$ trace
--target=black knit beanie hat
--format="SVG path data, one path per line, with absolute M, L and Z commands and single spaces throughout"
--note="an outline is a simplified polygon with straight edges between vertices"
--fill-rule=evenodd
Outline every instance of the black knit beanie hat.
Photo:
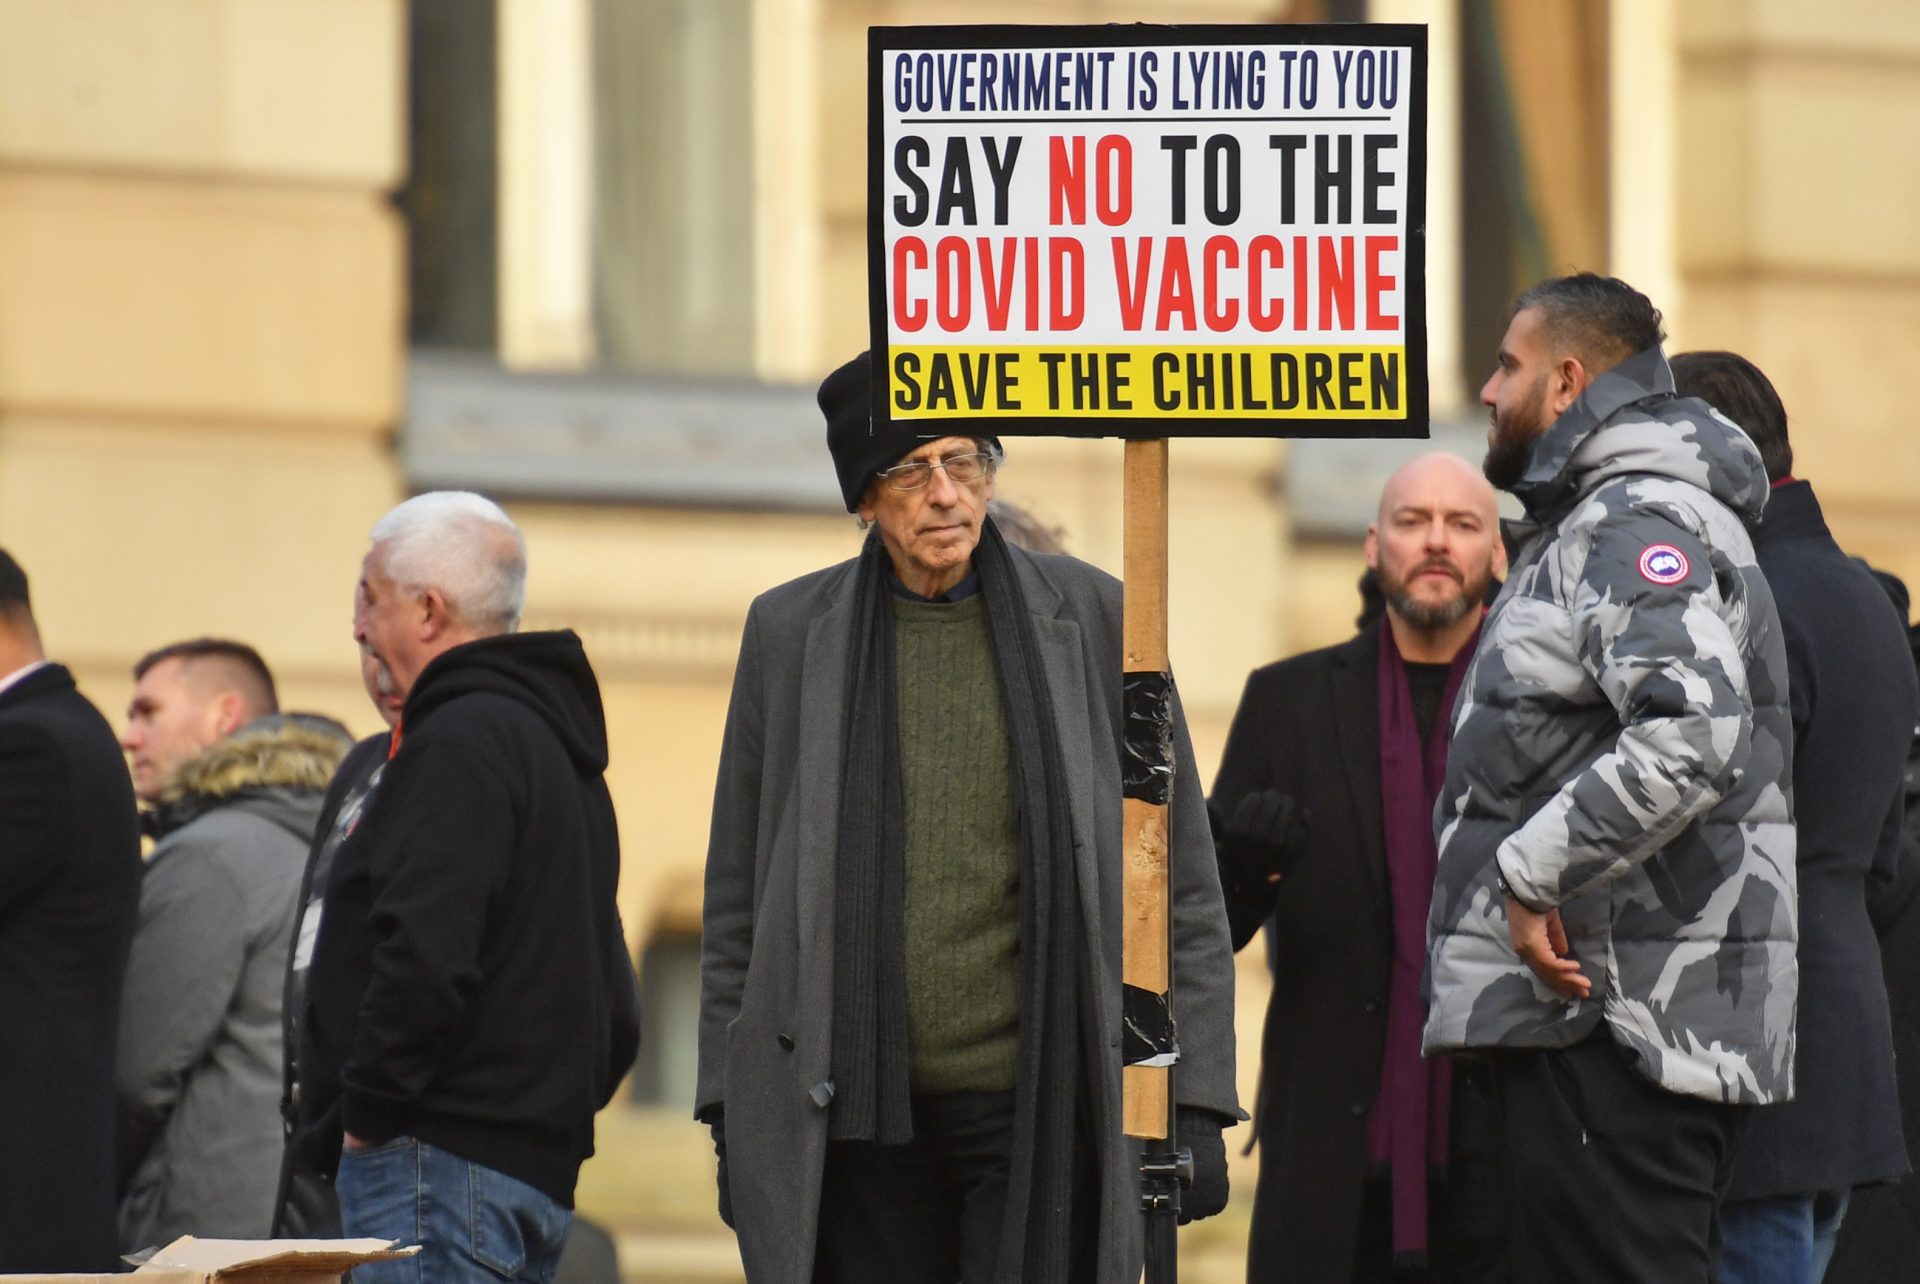
M 828 444 L 848 513 L 857 511 L 869 483 L 879 471 L 889 468 L 927 439 L 948 435 L 972 437 L 986 444 L 995 454 L 1003 454 L 999 438 L 961 431 L 921 435 L 899 428 L 875 432 L 871 417 L 871 352 L 863 352 L 828 375 L 818 389 L 817 400 L 826 422 Z

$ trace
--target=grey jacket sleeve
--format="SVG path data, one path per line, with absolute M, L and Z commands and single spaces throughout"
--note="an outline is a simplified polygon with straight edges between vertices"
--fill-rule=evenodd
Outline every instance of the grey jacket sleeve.
M 1746 673 L 1704 543 L 1664 515 L 1641 511 L 1615 514 L 1596 523 L 1581 566 L 1570 577 L 1572 629 L 1582 667 L 1617 712 L 1622 728 L 1613 744 L 1554 794 L 1497 851 L 1500 868 L 1519 899 L 1534 908 L 1554 907 L 1611 880 L 1660 850 L 1694 819 L 1721 799 L 1732 766 L 1743 758 L 1753 729 Z
M 123 986 L 116 1066 L 123 1146 L 130 1152 L 119 1157 L 123 1171 L 131 1171 L 176 1105 L 187 1077 L 211 1047 L 234 996 L 246 957 L 249 907 L 244 890 L 217 853 L 191 840 L 171 850 L 159 850 L 142 877 L 138 925 Z
M 698 1064 L 695 1116 L 703 1119 L 723 1104 L 728 1029 L 739 1013 L 753 942 L 754 893 L 760 806 L 764 715 L 760 684 L 758 605 L 748 615 L 724 732 L 714 798 L 704 888 Z
M 1185 720 L 1176 692 L 1174 710 L 1175 788 L 1168 812 L 1172 906 L 1174 1005 L 1181 1059 L 1174 1081 L 1178 1104 L 1208 1109 L 1230 1119 L 1246 1119 L 1237 1101 L 1233 953 L 1206 806 Z

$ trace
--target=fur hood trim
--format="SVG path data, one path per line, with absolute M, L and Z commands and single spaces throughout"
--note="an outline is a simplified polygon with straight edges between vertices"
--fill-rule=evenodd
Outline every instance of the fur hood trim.
M 227 799 L 244 792 L 278 787 L 304 791 L 324 792 L 352 742 L 331 732 L 274 715 L 248 725 L 184 763 L 156 803 L 164 808 L 189 799 Z

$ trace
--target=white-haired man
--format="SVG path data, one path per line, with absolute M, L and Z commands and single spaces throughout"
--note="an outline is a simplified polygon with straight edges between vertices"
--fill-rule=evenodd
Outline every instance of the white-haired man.
M 1115 1284 L 1140 1278 L 1139 1148 L 1122 1134 L 1121 824 L 1123 715 L 1120 583 L 1082 561 L 1013 548 L 990 517 L 999 442 L 974 434 L 922 439 L 870 429 L 871 358 L 864 353 L 826 377 L 818 396 L 845 505 L 872 526 L 859 557 L 771 589 L 755 601 L 746 624 L 721 755 L 706 872 L 697 1115 L 714 1129 L 721 1217 L 736 1229 L 746 1277 L 756 1284 L 948 1284 L 1015 1279 L 1042 1284 Z M 1212 1216 L 1228 1202 L 1225 1127 L 1236 1121 L 1232 962 L 1204 803 L 1177 699 L 1170 746 L 1176 766 L 1166 839 L 1174 881 L 1172 963 L 1179 985 L 1178 1139 L 1195 1157 L 1181 1220 Z
M 334 855 L 307 992 L 301 1055 L 303 1121 L 339 1128 L 343 1142 L 335 1181 L 344 1233 L 421 1244 L 419 1259 L 356 1269 L 356 1281 L 550 1280 L 567 1232 L 578 1166 L 592 1150 L 593 1114 L 606 1103 L 638 1049 L 638 996 L 615 905 L 619 845 L 604 775 L 608 748 L 598 683 L 573 632 L 516 633 L 524 595 L 525 541 L 504 511 L 476 494 L 445 492 L 414 497 L 375 525 L 356 591 L 354 635 L 372 662 L 377 690 L 403 700 L 384 771 Z

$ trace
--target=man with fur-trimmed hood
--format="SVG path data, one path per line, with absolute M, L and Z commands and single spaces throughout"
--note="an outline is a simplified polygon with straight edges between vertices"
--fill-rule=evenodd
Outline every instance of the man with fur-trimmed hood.
M 120 1106 L 121 1242 L 127 1251 L 166 1243 L 180 1236 L 263 1238 L 269 1234 L 281 1149 L 282 989 L 302 871 L 324 791 L 350 742 L 343 730 L 321 718 L 280 715 L 271 675 L 253 648 L 225 640 L 203 639 L 168 646 L 140 660 L 124 737 L 149 834 L 157 840 L 143 876 L 138 926 L 123 994 L 116 1074 Z

